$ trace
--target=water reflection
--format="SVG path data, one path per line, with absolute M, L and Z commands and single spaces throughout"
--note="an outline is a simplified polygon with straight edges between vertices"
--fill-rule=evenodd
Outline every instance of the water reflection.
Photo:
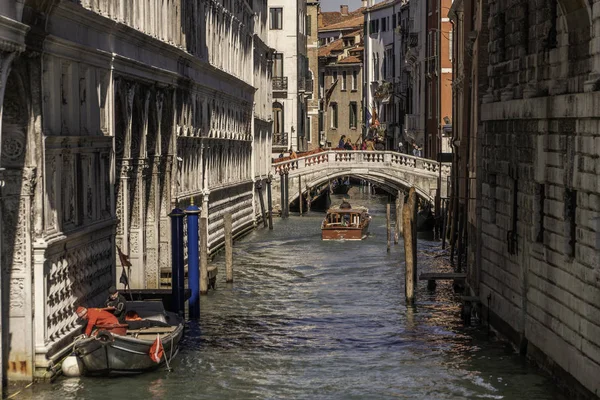
M 435 292 L 428 292 L 423 282 L 418 285 L 416 306 L 407 308 L 404 302 L 403 247 L 401 242 L 386 253 L 385 214 L 385 197 L 354 193 L 351 203 L 369 207 L 374 217 L 369 238 L 359 242 L 321 242 L 319 226 L 324 214 L 313 213 L 276 222 L 274 231 L 260 229 L 235 244 L 234 284 L 224 284 L 224 274 L 220 274 L 216 290 L 201 299 L 201 322 L 188 324 L 180 355 L 173 363 L 174 372 L 158 371 L 138 377 L 115 379 L 62 379 L 50 386 L 37 387 L 28 396 L 38 399 L 101 399 L 117 396 L 132 399 L 409 399 L 561 399 L 551 381 L 531 367 L 504 344 L 488 340 L 484 331 L 460 326 L 458 302 L 449 283 L 441 283 Z M 424 256 L 419 265 L 420 270 L 431 269 L 438 258 Z M 420 242 L 420 250 L 435 252 L 434 242 Z M 224 271 L 222 257 L 213 261 Z

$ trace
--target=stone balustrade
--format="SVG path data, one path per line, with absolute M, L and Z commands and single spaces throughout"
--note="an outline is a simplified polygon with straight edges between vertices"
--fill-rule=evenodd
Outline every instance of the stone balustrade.
M 405 190 L 413 185 L 417 189 L 419 196 L 427 201 L 433 201 L 440 183 L 446 182 L 451 170 L 452 165 L 392 151 L 328 150 L 292 159 L 286 159 L 272 164 L 271 174 L 273 178 L 273 200 L 274 208 L 278 209 L 280 201 L 280 180 L 282 175 L 287 174 L 289 181 L 289 201 L 292 201 L 299 196 L 300 189 L 297 185 L 302 184 L 302 192 L 315 187 L 323 185 L 329 181 L 341 176 L 351 176 L 370 181 L 379 186 L 386 187 L 392 191 Z M 446 184 L 442 184 L 440 196 L 445 197 L 447 190 Z

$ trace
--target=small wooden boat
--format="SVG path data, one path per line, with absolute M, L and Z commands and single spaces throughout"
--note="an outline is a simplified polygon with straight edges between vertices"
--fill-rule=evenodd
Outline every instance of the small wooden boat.
M 322 240 L 361 240 L 367 237 L 368 232 L 368 228 L 371 218 L 366 207 L 352 207 L 348 202 L 344 201 L 340 206 L 335 206 L 329 209 L 321 227 L 322 233 Z
M 145 323 L 143 327 L 135 328 L 135 321 L 125 321 L 129 324 L 123 334 L 117 334 L 121 328 L 113 329 L 99 329 L 89 337 L 83 337 L 74 343 L 73 352 L 82 365 L 81 375 L 102 375 L 106 376 L 136 374 L 155 369 L 174 358 L 178 352 L 178 346 L 183 334 L 184 327 L 182 319 L 174 313 L 166 312 L 161 301 L 133 301 L 126 304 L 128 312 L 133 311 L 144 321 L 158 321 L 160 326 L 146 326 L 151 324 Z M 158 336 L 163 349 L 163 355 L 158 363 L 151 358 L 151 349 L 156 341 Z

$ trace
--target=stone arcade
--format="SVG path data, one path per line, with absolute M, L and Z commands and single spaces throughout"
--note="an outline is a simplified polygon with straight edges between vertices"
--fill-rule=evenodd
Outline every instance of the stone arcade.
M 10 380 L 27 380 L 45 375 L 53 357 L 60 353 L 76 331 L 74 303 L 99 304 L 121 267 L 115 260 L 116 245 L 132 258 L 131 287 L 159 288 L 161 271 L 170 268 L 170 224 L 167 213 L 176 206 L 185 207 L 194 199 L 209 219 L 208 238 L 210 252 L 222 244 L 224 213 L 234 213 L 234 232 L 250 228 L 256 223 L 255 181 L 266 178 L 270 168 L 271 138 L 270 108 L 271 98 L 270 48 L 266 45 L 267 1 L 115 0 L 20 0 L 0 3 L 0 115 L 2 186 L 1 195 L 2 369 Z

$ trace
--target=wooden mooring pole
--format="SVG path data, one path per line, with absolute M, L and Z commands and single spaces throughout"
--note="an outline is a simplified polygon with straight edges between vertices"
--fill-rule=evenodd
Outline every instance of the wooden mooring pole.
M 255 186 L 257 194 L 258 194 L 263 222 L 265 229 L 268 225 L 266 211 L 264 201 L 262 180 L 260 180 L 256 182 Z
M 228 213 L 224 217 L 224 229 L 225 251 L 226 277 L 226 282 L 228 283 L 233 282 L 233 232 L 232 215 Z
M 403 227 L 403 233 L 405 256 L 405 295 L 407 304 L 411 305 L 414 304 L 415 298 L 415 292 L 417 268 L 416 245 L 416 192 L 413 186 L 409 191 L 408 200 L 407 204 L 404 205 L 402 213 Z
M 387 242 L 387 252 L 390 252 L 391 244 L 391 206 L 389 202 L 386 207 L 386 222 Z
M 270 174 L 269 175 L 267 179 L 267 201 L 268 209 L 269 229 L 272 230 L 273 228 L 273 220 L 272 216 L 273 212 L 272 199 L 272 188 L 271 186 L 272 182 L 272 178 Z
M 203 295 L 207 294 L 208 290 L 208 242 L 207 238 L 208 232 L 207 226 L 208 222 L 208 218 L 203 215 L 200 219 L 200 294 Z
M 303 214 L 303 198 L 302 187 L 301 176 L 298 177 L 299 193 L 299 213 L 301 217 Z

